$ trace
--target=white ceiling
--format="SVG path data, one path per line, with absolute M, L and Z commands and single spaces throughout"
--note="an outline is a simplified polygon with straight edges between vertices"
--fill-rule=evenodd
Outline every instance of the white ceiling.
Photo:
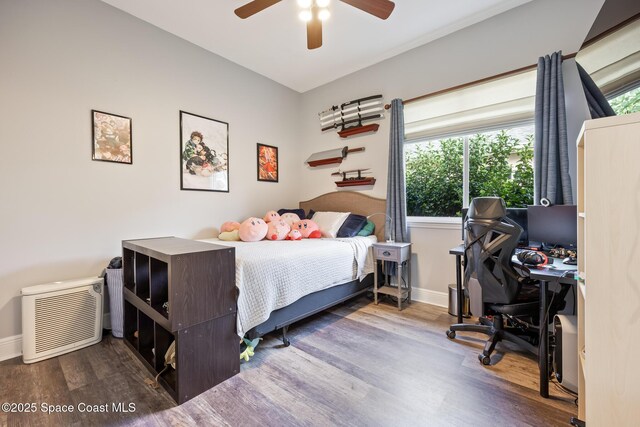
M 323 24 L 323 47 L 311 51 L 306 48 L 306 24 L 298 19 L 298 7 L 295 0 L 285 0 L 245 20 L 238 18 L 233 11 L 251 0 L 102 0 L 113 6 L 299 92 L 304 92 L 451 33 L 532 0 L 396 0 L 395 9 L 389 19 L 383 21 L 337 0 L 332 0 L 330 4 L 331 18 Z

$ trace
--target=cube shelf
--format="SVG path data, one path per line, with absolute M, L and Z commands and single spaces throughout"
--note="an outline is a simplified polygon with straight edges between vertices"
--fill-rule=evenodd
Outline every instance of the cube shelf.
M 239 350 L 236 329 L 237 295 L 235 285 L 235 249 L 206 243 L 170 237 L 164 238 L 123 241 L 124 315 L 124 338 L 127 345 L 155 377 L 160 373 L 158 380 L 174 399 L 181 404 L 239 372 Z M 175 340 L 175 368 L 166 367 L 165 354 Z

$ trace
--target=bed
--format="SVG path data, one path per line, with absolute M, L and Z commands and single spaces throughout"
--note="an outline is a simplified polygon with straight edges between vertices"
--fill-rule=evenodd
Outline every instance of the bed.
M 376 224 L 375 236 L 331 239 L 311 239 L 299 241 L 223 242 L 216 239 L 202 240 L 211 243 L 229 245 L 236 247 L 236 285 L 239 289 L 237 335 L 252 339 L 280 329 L 285 346 L 289 345 L 287 330 L 291 324 L 363 293 L 373 285 L 373 263 L 371 245 L 384 236 L 384 215 L 375 215 L 369 219 Z M 333 192 L 299 203 L 303 210 L 347 212 L 366 216 L 385 212 L 386 201 L 354 192 Z

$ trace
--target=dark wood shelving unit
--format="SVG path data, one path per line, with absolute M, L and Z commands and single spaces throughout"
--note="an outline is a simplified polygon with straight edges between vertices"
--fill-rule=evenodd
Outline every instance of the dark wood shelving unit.
M 237 295 L 235 285 L 235 249 L 186 239 L 168 237 L 164 238 L 123 241 L 124 305 L 124 341 L 154 376 L 165 369 L 165 355 L 172 342 L 176 342 L 176 369 L 169 367 L 159 376 L 159 382 L 180 405 L 239 372 L 239 348 L 236 327 Z M 162 306 L 168 302 L 168 310 Z

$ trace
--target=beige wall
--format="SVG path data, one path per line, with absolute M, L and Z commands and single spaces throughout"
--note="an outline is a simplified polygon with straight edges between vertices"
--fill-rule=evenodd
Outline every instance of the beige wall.
M 301 94 L 295 92 L 96 0 L 12 0 L 0 2 L 0 121 L 0 180 L 2 204 L 0 211 L 0 339 L 21 333 L 19 290 L 24 286 L 99 274 L 110 258 L 121 253 L 120 240 L 153 236 L 210 237 L 223 221 L 264 213 L 269 209 L 293 205 L 298 201 L 298 131 L 295 126 Z M 179 109 L 230 123 L 230 193 L 181 191 L 179 172 Z M 133 166 L 91 161 L 91 108 L 133 118 Z M 256 142 L 280 147 L 281 174 L 279 184 L 256 181 Z

